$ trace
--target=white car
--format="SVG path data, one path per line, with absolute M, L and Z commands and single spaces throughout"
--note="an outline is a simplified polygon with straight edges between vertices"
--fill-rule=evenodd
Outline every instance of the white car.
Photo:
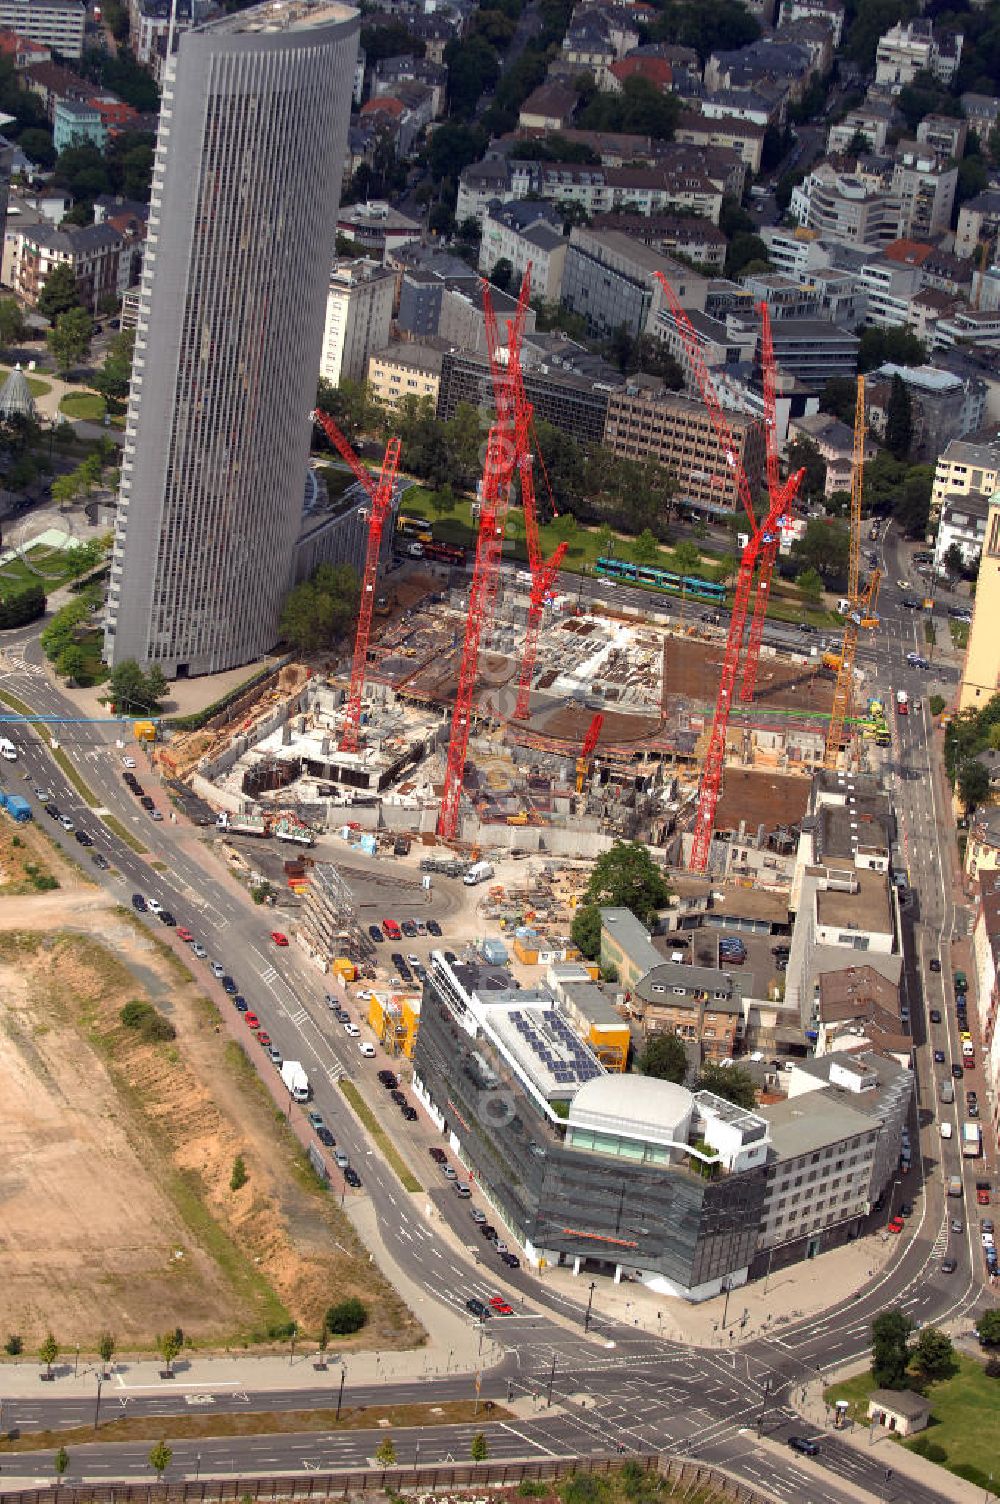
M 152 898 L 147 898 L 147 909 L 156 916 L 162 911 L 163 906 L 156 900 Z
M 361 1055 L 366 1058 L 374 1058 L 376 1054 L 374 1046 L 370 1043 L 366 1041 L 361 1041 L 358 1046 Z
M 121 760 L 123 766 L 127 769 L 134 770 L 137 766 L 136 760 L 132 757 L 128 755 L 124 755 Z
M 225 969 L 223 965 L 217 961 L 213 961 L 210 968 L 212 974 L 215 979 L 221 979 L 225 974 Z
M 61 816 L 59 822 L 63 829 L 69 832 L 74 831 L 74 822 L 67 816 Z
M 360 1036 L 360 1029 L 358 1025 L 352 1022 L 347 1022 L 343 1024 L 344 1032 L 350 1037 L 354 1038 Z
M 194 956 L 200 959 L 206 959 L 208 954 L 206 949 L 199 943 L 194 943 L 192 946 L 192 952 Z
M 408 964 L 412 966 L 421 964 L 419 956 L 413 953 L 408 953 L 406 959 Z

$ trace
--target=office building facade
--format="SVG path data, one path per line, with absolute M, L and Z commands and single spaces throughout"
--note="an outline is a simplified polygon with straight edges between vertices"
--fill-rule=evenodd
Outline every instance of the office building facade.
M 364 258 L 353 260 L 339 258 L 331 271 L 326 306 L 320 376 L 335 387 L 343 379 L 364 380 L 371 352 L 388 344 L 395 284 L 394 274 L 380 263 Z
M 309 412 L 314 403 L 359 29 L 358 13 L 341 3 L 301 2 L 263 5 L 186 31 L 168 63 L 154 173 L 106 620 L 105 656 L 113 665 L 131 657 L 172 677 L 219 672 L 253 660 L 271 649 L 292 573 L 310 439 Z
M 29 40 L 53 49 L 65 58 L 78 59 L 82 56 L 86 16 L 86 7 L 82 0 L 0 0 L 0 30 L 10 31 Z

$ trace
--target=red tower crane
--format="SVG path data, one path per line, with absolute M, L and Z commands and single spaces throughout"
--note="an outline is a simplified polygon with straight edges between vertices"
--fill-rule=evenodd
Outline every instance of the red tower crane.
M 498 423 L 490 430 L 484 467 L 477 547 L 470 593 L 466 633 L 452 718 L 444 788 L 436 832 L 444 839 L 454 839 L 457 833 L 466 757 L 471 726 L 472 701 L 478 673 L 479 650 L 483 628 L 488 617 L 487 605 L 491 583 L 495 585 L 501 553 L 512 475 L 510 460 L 509 436 Z
M 534 574 L 530 591 L 529 605 L 516 705 L 513 713 L 515 719 L 527 719 L 529 715 L 531 682 L 533 678 L 539 637 L 545 602 L 555 580 L 564 557 L 568 549 L 568 541 L 560 543 L 547 563 L 540 564 L 538 571 Z
M 349 692 L 340 749 L 349 752 L 358 751 L 360 720 L 378 568 L 385 522 L 390 513 L 394 486 L 399 461 L 401 444 L 399 438 L 393 436 L 388 443 L 377 483 L 332 419 L 318 408 L 312 415 L 368 493 L 371 503 L 368 523 L 366 557 L 362 577 Z
M 603 725 L 604 717 L 599 711 L 593 718 L 584 737 L 576 769 L 576 792 L 581 793 L 586 772 L 587 762 L 597 745 Z

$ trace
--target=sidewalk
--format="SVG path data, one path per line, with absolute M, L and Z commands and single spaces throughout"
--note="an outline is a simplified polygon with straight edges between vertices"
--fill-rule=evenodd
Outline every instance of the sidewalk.
M 765 1279 L 734 1288 L 727 1297 L 723 1294 L 695 1305 L 655 1292 L 640 1284 L 624 1282 L 616 1286 L 604 1277 L 595 1281 L 591 1321 L 592 1329 L 605 1317 L 671 1341 L 711 1347 L 736 1348 L 743 1342 L 778 1333 L 783 1325 L 819 1313 L 846 1299 L 882 1270 L 896 1251 L 894 1241 L 881 1232 L 820 1254 L 817 1258 L 774 1271 Z M 590 1277 L 585 1273 L 575 1277 L 569 1267 L 545 1269 L 538 1274 L 539 1282 L 585 1308 L 590 1294 Z

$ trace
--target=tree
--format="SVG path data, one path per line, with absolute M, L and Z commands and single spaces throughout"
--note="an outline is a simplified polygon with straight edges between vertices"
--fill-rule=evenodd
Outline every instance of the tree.
M 823 582 L 821 577 L 815 569 L 811 567 L 805 570 L 797 577 L 795 582 L 803 597 L 812 605 L 819 605 L 823 589 Z
M 908 329 L 900 328 L 885 329 L 872 327 L 862 331 L 858 353 L 858 372 L 864 373 L 872 370 L 886 362 L 902 365 L 920 365 L 926 361 L 927 351 L 920 339 Z
M 892 506 L 893 514 L 898 524 L 909 538 L 924 538 L 928 527 L 934 471 L 932 466 L 914 466 L 908 471 L 902 484 L 896 490 Z
M 662 10 L 650 33 L 653 40 L 675 42 L 695 48 L 703 65 L 714 50 L 739 50 L 753 42 L 761 35 L 761 28 L 755 19 L 738 0 L 682 0 Z
M 1000 1345 L 1000 1307 L 994 1307 L 982 1313 L 978 1319 L 977 1326 L 978 1335 L 981 1345 L 988 1346 Z
M 489 140 L 481 127 L 465 125 L 456 121 L 446 121 L 438 126 L 431 137 L 427 152 L 428 165 L 433 183 L 439 183 L 447 179 L 456 179 L 465 167 L 477 161 L 482 155 Z
M 0 593 L 0 630 L 23 626 L 37 619 L 44 614 L 46 607 L 46 598 L 43 586 L 39 583 L 33 582 L 16 588 L 9 588 Z
M 82 307 L 82 300 L 73 270 L 69 264 L 60 261 L 49 273 L 37 301 L 38 311 L 53 324 L 60 315 L 73 309 Z
M 60 372 L 67 372 L 83 361 L 89 353 L 94 330 L 93 321 L 84 308 L 73 308 L 58 316 L 55 325 L 47 334 L 47 343 Z
M 47 1377 L 51 1375 L 52 1366 L 59 1352 L 59 1347 L 54 1336 L 50 1331 L 46 1336 L 39 1349 L 39 1358 L 46 1366 Z
M 69 1454 L 64 1446 L 60 1446 L 55 1454 L 53 1463 L 57 1481 L 57 1488 L 68 1468 L 70 1460 Z
M 805 469 L 801 490 L 801 496 L 816 500 L 825 496 L 826 476 L 826 465 L 815 442 L 806 436 L 794 438 L 787 446 L 786 455 L 789 472 Z
M 613 555 L 618 536 L 609 523 L 603 522 L 598 528 L 596 533 L 599 557 L 609 557 Z
M 929 1326 L 921 1329 L 913 1353 L 913 1360 L 921 1374 L 928 1380 L 939 1380 L 951 1376 L 957 1368 L 953 1344 L 949 1337 L 936 1327 Z
M 158 1483 L 162 1478 L 163 1473 L 169 1468 L 173 1455 L 172 1450 L 162 1439 L 152 1447 L 148 1456 L 148 1464 L 156 1474 Z
M 957 787 L 966 815 L 988 800 L 991 787 L 989 773 L 985 766 L 974 758 L 969 758 L 961 764 L 957 776 Z
M 881 1313 L 872 1321 L 872 1347 L 873 1353 L 872 1374 L 875 1385 L 880 1388 L 896 1389 L 906 1387 L 906 1371 L 909 1360 L 909 1338 L 913 1329 L 912 1321 L 901 1311 L 888 1310 Z
M 368 1318 L 368 1310 L 363 1301 L 356 1297 L 349 1297 L 331 1306 L 327 1311 L 324 1320 L 325 1326 L 331 1334 L 340 1336 L 352 1334 L 360 1330 L 366 1325 Z
M 57 672 L 68 681 L 77 683 L 86 671 L 87 659 L 82 647 L 75 643 L 71 643 L 60 653 L 56 662 Z
M 279 623 L 281 634 L 300 652 L 314 652 L 330 646 L 355 619 L 359 594 L 359 582 L 354 568 L 346 565 L 320 565 L 310 579 L 293 588 L 286 600 Z
M 962 575 L 965 569 L 965 559 L 961 548 L 957 542 L 952 542 L 945 553 L 943 562 L 948 573 L 954 577 L 958 577 Z
M 230 1181 L 230 1190 L 234 1192 L 238 1191 L 247 1183 L 248 1177 L 245 1161 L 242 1155 L 237 1155 L 234 1160 Z
M 395 1465 L 397 1458 L 396 1448 L 391 1436 L 385 1436 L 375 1450 L 374 1456 L 377 1463 L 383 1467 L 389 1467 Z
M 102 369 L 94 378 L 93 385 L 108 401 L 120 401 L 128 396 L 131 376 L 135 336 L 134 330 L 124 330 L 117 335 L 110 345 Z
M 486 1460 L 489 1456 L 489 1448 L 487 1440 L 485 1436 L 482 1432 L 476 1432 L 472 1438 L 470 1448 L 471 1459 L 475 1462 L 481 1462 Z
M 596 960 L 600 953 L 601 922 L 598 905 L 592 903 L 585 903 L 577 906 L 571 925 L 571 939 L 584 957 L 590 960 Z
M 111 698 L 120 714 L 157 714 L 168 689 L 161 669 L 156 664 L 145 674 L 135 659 L 125 659 L 112 670 L 108 682 Z
M 0 348 L 7 349 L 20 343 L 24 338 L 26 331 L 26 325 L 19 305 L 12 299 L 3 299 L 0 303 Z
M 167 1372 L 173 1374 L 173 1364 L 181 1349 L 182 1343 L 176 1330 L 164 1333 L 158 1338 L 157 1349 L 167 1367 Z
M 507 291 L 510 287 L 514 272 L 512 264 L 508 258 L 500 257 L 495 263 L 492 270 L 489 274 L 489 279 L 493 285 L 502 291 Z
M 804 536 L 793 544 L 793 557 L 807 568 L 813 568 L 825 579 L 844 576 L 847 572 L 849 549 L 849 530 L 842 524 L 815 518 L 807 522 Z
M 673 551 L 677 573 L 685 576 L 695 575 L 701 567 L 701 553 L 697 545 L 690 540 L 686 539 L 678 543 Z
M 856 382 L 853 378 L 838 377 L 827 380 L 819 399 L 819 410 L 836 417 L 853 429 L 856 410 Z
M 453 488 L 449 483 L 445 484 L 431 493 L 430 504 L 435 516 L 441 517 L 454 511 L 457 504 L 457 498 Z
M 632 557 L 637 564 L 644 565 L 651 565 L 659 559 L 659 545 L 656 538 L 649 528 L 645 528 L 634 540 L 631 545 Z
M 648 1039 L 638 1058 L 638 1069 L 643 1075 L 682 1084 L 687 1074 L 688 1062 L 686 1050 L 679 1036 L 671 1032 L 655 1033 Z
M 767 245 L 757 234 L 741 233 L 734 236 L 728 246 L 725 264 L 725 275 L 733 279 L 753 266 L 754 270 L 766 270 L 770 268 Z
M 703 1065 L 696 1081 L 695 1089 L 708 1091 L 746 1110 L 753 1110 L 756 1104 L 756 1090 L 753 1080 L 747 1071 L 738 1067 L 725 1067 L 707 1060 Z
M 913 437 L 912 406 L 909 391 L 899 374 L 895 373 L 892 378 L 890 394 L 887 410 L 885 442 L 886 446 L 895 458 L 902 460 L 908 456 Z
M 603 852 L 594 865 L 583 902 L 603 907 L 627 907 L 641 922 L 649 924 L 655 921 L 658 909 L 665 905 L 670 895 L 670 886 L 645 846 L 641 843 L 616 841 L 610 850 Z
M 43 170 L 49 170 L 55 165 L 57 155 L 50 132 L 36 127 L 31 127 L 21 131 L 17 141 L 18 147 L 30 161 Z
M 116 1348 L 116 1340 L 114 1336 L 108 1329 L 100 1334 L 98 1342 L 98 1354 L 105 1368 L 112 1361 Z

